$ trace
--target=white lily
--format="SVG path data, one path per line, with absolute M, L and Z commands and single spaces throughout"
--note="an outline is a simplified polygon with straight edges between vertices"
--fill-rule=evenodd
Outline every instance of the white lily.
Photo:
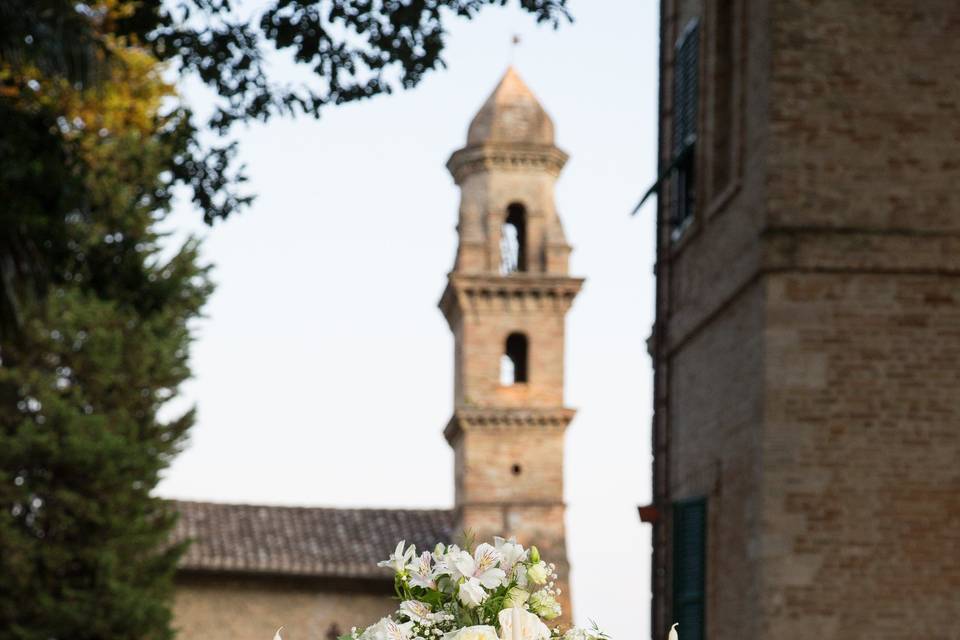
M 550 636 L 550 630 L 537 615 L 524 610 L 518 606 L 501 610 L 498 616 L 501 630 L 500 640 L 548 640 Z
M 410 564 L 405 568 L 409 571 L 410 581 L 410 585 L 421 587 L 427 589 L 436 589 L 437 587 L 431 563 L 432 557 L 430 551 L 425 551 Z
M 459 586 L 458 597 L 463 604 L 470 608 L 476 607 L 483 603 L 489 595 L 484 589 L 480 581 L 476 577 L 471 577 L 462 582 Z
M 405 541 L 401 540 L 398 544 L 393 554 L 386 560 L 378 562 L 376 566 L 383 567 L 388 567 L 393 568 L 396 573 L 403 573 L 410 562 L 416 555 L 414 544 L 405 549 Z
M 678 623 L 674 623 L 671 628 L 668 635 L 668 640 L 679 640 L 679 636 L 677 631 Z
M 456 550 L 456 552 L 447 554 L 444 571 L 450 574 L 455 581 L 474 578 L 487 589 L 492 589 L 500 586 L 506 576 L 505 572 L 497 566 L 501 559 L 499 552 L 491 545 L 487 543 L 481 543 L 476 549 L 472 557 L 467 551 Z

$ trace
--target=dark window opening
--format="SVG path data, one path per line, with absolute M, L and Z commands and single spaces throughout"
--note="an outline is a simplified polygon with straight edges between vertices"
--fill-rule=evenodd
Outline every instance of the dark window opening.
M 672 620 L 678 622 L 678 630 L 684 640 L 703 640 L 705 625 L 704 617 L 705 609 L 707 510 L 705 499 L 699 498 L 675 503 L 673 514 L 673 611 Z
M 695 20 L 690 23 L 677 43 L 675 53 L 673 88 L 673 108 L 672 151 L 674 172 L 671 199 L 672 208 L 670 222 L 674 237 L 678 237 L 695 214 L 696 185 L 695 164 L 698 117 L 699 89 L 699 22 Z
M 521 465 L 517 464 L 513 464 L 515 465 L 512 465 L 511 470 L 512 474 L 516 476 L 521 474 L 522 470 Z
M 526 243 L 526 212 L 524 206 L 518 203 L 510 204 L 507 210 L 507 215 L 501 229 L 501 274 L 505 275 L 516 272 L 525 272 L 527 268 Z
M 526 336 L 520 333 L 512 333 L 506 339 L 505 352 L 501 358 L 500 383 L 505 386 L 527 382 L 528 365 L 528 341 Z
M 735 35 L 734 0 L 716 0 L 714 9 L 715 13 L 715 24 L 712 80 L 713 84 L 712 143 L 712 190 L 715 195 L 721 193 L 731 180 L 733 159 L 732 155 L 733 149 L 734 87 L 733 89 Z

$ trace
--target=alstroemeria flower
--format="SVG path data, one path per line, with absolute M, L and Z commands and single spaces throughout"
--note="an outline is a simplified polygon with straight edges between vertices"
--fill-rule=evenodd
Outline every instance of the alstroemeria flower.
M 487 589 L 494 589 L 502 583 L 506 575 L 504 571 L 497 566 L 501 559 L 499 552 L 491 545 L 487 543 L 481 543 L 476 549 L 472 557 L 468 552 L 458 550 L 454 553 L 448 554 L 445 563 L 445 572 L 449 573 L 454 580 L 469 579 L 474 578 Z
M 412 600 L 404 600 L 399 607 L 399 613 L 405 616 L 416 623 L 421 623 L 425 621 L 434 621 L 437 617 L 432 611 L 429 605 L 420 601 Z
M 500 635 L 500 640 L 548 640 L 550 636 L 550 630 L 537 615 L 524 610 L 518 606 L 501 610 L 498 616 L 501 630 Z
M 481 583 L 477 578 L 471 577 L 466 580 L 459 585 L 458 596 L 461 602 L 466 606 L 470 608 L 475 608 L 484 602 L 489 595 L 484 589 Z
M 501 556 L 500 568 L 509 573 L 512 568 L 519 562 L 526 558 L 527 553 L 520 544 L 517 543 L 515 538 L 506 539 L 499 537 L 495 537 L 494 542 L 496 550 Z
M 405 568 L 409 571 L 410 581 L 410 585 L 421 587 L 427 589 L 436 589 L 437 587 L 434 574 L 431 565 L 431 561 L 432 557 L 430 551 L 425 551 Z
M 405 550 L 405 541 L 401 540 L 398 544 L 393 554 L 386 560 L 378 562 L 376 566 L 383 567 L 388 567 L 393 568 L 396 573 L 400 573 L 404 572 L 411 560 L 415 557 L 416 553 L 414 544 Z
M 367 628 L 360 637 L 360 640 L 411 640 L 413 623 L 414 622 L 398 623 L 390 618 L 382 618 L 379 622 Z

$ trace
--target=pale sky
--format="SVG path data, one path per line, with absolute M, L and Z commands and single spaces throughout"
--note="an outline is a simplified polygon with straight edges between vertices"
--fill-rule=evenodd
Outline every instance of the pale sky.
M 487 8 L 476 21 L 451 21 L 445 69 L 431 74 L 414 90 L 328 110 L 319 121 L 306 118 L 238 128 L 237 135 L 257 200 L 251 209 L 209 231 L 184 201 L 166 227 L 205 236 L 203 259 L 213 264 L 217 288 L 198 326 L 192 356 L 194 375 L 183 394 L 200 412 L 188 449 L 177 459 L 160 486 L 162 496 L 217 501 L 318 506 L 451 507 L 453 499 L 453 459 L 441 432 L 452 412 L 453 339 L 437 305 L 455 254 L 458 191 L 444 165 L 451 152 L 464 145 L 468 124 L 511 60 L 556 123 L 557 144 L 572 156 L 556 188 L 558 209 L 572 246 L 571 273 L 588 279 L 567 318 L 566 404 L 579 410 L 567 435 L 566 500 L 575 618 L 583 625 L 594 619 L 616 640 L 649 637 L 650 529 L 639 522 L 636 506 L 650 501 L 650 429 L 652 370 L 644 345 L 652 324 L 654 239 L 651 204 L 634 218 L 628 214 L 655 176 L 657 77 L 657 1 L 571 1 L 575 22 L 555 32 L 515 9 Z M 203 104 L 203 93 L 188 81 L 183 88 L 190 101 Z M 522 45 L 511 55 L 509 42 L 514 33 L 522 35 Z

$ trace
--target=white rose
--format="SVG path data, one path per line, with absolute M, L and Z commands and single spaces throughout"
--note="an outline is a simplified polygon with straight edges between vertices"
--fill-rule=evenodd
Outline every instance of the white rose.
M 538 616 L 525 610 L 518 606 L 501 610 L 498 617 L 501 629 L 500 640 L 548 640 L 550 636 L 550 630 Z
M 561 615 L 562 611 L 560 605 L 554 597 L 548 592 L 541 590 L 531 595 L 529 602 L 530 610 L 546 620 L 550 620 Z
M 460 601 L 469 608 L 473 608 L 483 603 L 486 599 L 488 595 L 477 578 L 470 578 L 459 585 L 458 596 Z
M 449 632 L 443 636 L 443 640 L 498 640 L 494 627 L 487 625 L 476 625 L 459 629 Z
M 528 567 L 526 572 L 529 580 L 538 585 L 541 585 L 545 583 L 548 575 L 549 575 L 549 571 L 545 563 L 541 561 Z
M 528 600 L 530 593 L 523 589 L 515 586 L 509 589 L 507 593 L 503 604 L 504 608 L 521 607 Z

